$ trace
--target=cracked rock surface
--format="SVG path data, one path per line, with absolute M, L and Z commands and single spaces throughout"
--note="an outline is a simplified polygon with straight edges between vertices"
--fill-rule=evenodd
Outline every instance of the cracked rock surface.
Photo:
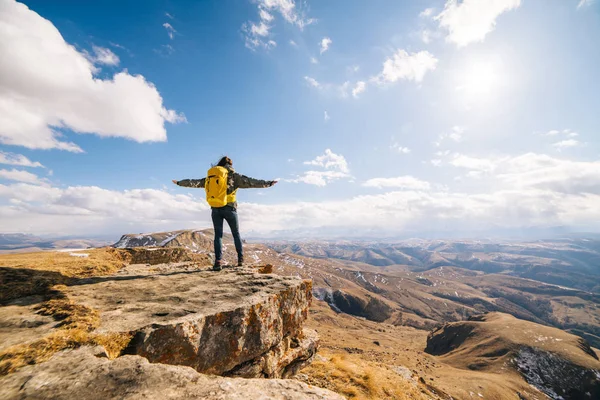
M 231 376 L 277 378 L 291 376 L 316 354 L 318 343 L 316 332 L 302 328 L 312 299 L 312 286 L 310 281 L 271 274 L 259 274 L 250 269 L 232 268 L 217 272 L 202 270 L 176 270 L 157 273 L 136 269 L 134 274 L 125 273 L 115 276 L 85 279 L 69 287 L 69 296 L 74 302 L 93 308 L 100 313 L 101 323 L 97 331 L 101 333 L 118 332 L 131 332 L 135 336 L 125 353 L 143 356 L 153 363 L 158 363 L 189 366 L 202 373 Z

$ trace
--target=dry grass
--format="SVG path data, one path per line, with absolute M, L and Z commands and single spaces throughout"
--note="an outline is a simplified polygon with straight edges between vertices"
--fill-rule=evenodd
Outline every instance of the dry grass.
M 29 253 L 7 254 L 0 255 L 0 266 L 7 267 L 28 269 L 44 271 L 56 272 L 68 277 L 74 277 L 79 278 L 113 274 L 123 267 L 125 260 L 121 250 L 109 248 L 101 248 L 75 252 L 88 254 L 88 257 L 77 257 L 71 256 L 69 252 L 61 252 L 49 251 Z
M 90 334 L 90 344 L 103 346 L 106 351 L 109 359 L 114 359 L 120 356 L 130 343 L 133 338 L 133 334 L 128 332 L 110 332 L 112 333 L 100 334 Z
M 49 295 L 53 286 L 61 284 L 69 284 L 78 278 L 107 275 L 113 274 L 124 266 L 125 257 L 121 251 L 109 248 L 91 249 L 84 252 L 89 257 L 75 257 L 63 252 L 43 252 L 0 255 L 0 304 L 4 303 L 17 298 L 33 295 Z
M 36 308 L 40 314 L 50 316 L 59 322 L 57 330 L 38 340 L 28 343 L 13 346 L 0 352 L 0 376 L 13 372 L 24 366 L 40 363 L 47 360 L 54 354 L 64 349 L 75 348 L 85 345 L 102 345 L 106 350 L 109 358 L 117 358 L 129 343 L 132 337 L 129 333 L 121 333 L 99 334 L 93 332 L 100 324 L 100 317 L 98 312 L 86 306 L 72 302 L 64 294 L 65 287 L 55 286 L 50 293 L 53 297 Z
M 308 376 L 307 382 L 313 385 L 329 389 L 348 397 L 356 400 L 369 399 L 425 399 L 429 398 L 416 382 L 411 381 L 389 369 L 385 365 L 364 360 L 358 356 L 340 353 L 321 353 L 321 357 L 301 372 Z

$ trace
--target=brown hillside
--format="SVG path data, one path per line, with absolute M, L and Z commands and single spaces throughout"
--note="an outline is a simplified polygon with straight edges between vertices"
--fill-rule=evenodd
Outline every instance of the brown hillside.
M 490 313 L 483 316 L 473 317 L 466 321 L 450 323 L 430 333 L 425 351 L 430 354 L 438 356 L 440 360 L 449 365 L 463 370 L 502 374 L 510 370 L 519 372 L 527 382 L 552 398 L 600 398 L 600 363 L 596 354 L 584 339 L 557 329 L 518 319 L 504 313 Z

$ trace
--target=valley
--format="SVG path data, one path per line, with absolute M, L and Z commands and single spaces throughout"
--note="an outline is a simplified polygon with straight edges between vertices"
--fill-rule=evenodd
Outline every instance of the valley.
M 249 269 L 270 264 L 273 274 L 312 280 L 313 300 L 306 326 L 319 334 L 320 349 L 313 362 L 298 373 L 295 379 L 357 399 L 495 399 L 594 398 L 600 391 L 600 364 L 597 350 L 600 346 L 600 294 L 594 282 L 597 277 L 598 242 L 578 239 L 573 241 L 523 243 L 488 243 L 441 241 L 412 241 L 408 244 L 348 242 L 325 243 L 251 242 L 245 244 L 245 256 Z M 212 258 L 212 230 L 184 230 L 169 232 L 125 235 L 110 248 L 94 249 L 73 253 L 50 251 L 26 254 L 0 255 L 0 279 L 10 285 L 9 299 L 51 289 L 55 285 L 73 285 L 75 281 L 70 276 L 126 275 L 153 274 L 168 276 L 173 273 L 206 274 Z M 224 258 L 231 265 L 236 259 L 232 237 L 224 237 Z M 572 283 L 578 273 L 587 278 Z M 10 328 L 2 334 L 12 338 Z M 554 379 L 562 374 L 567 381 Z

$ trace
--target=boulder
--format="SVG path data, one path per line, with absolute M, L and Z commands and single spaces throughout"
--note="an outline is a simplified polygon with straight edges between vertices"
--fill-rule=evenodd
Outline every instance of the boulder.
M 170 273 L 144 274 L 137 269 L 136 274 L 84 279 L 69 287 L 68 296 L 74 302 L 98 311 L 101 319 L 97 334 L 130 333 L 133 338 L 124 353 L 143 356 L 153 363 L 158 363 L 189 366 L 202 373 L 231 376 L 277 378 L 290 376 L 313 358 L 318 346 L 318 338 L 315 332 L 303 328 L 312 298 L 312 281 L 269 274 L 260 274 L 248 269 L 229 268 L 220 272 L 204 271 L 175 271 Z
M 318 388 L 290 379 L 240 379 L 203 375 L 188 367 L 159 364 L 152 364 L 142 357 L 130 355 L 111 360 L 94 356 L 100 352 L 93 348 L 85 347 L 77 350 L 67 350 L 54 355 L 48 362 L 28 367 L 0 379 L 0 391 L 2 399 L 8 400 L 27 399 L 51 399 L 58 400 L 81 399 L 91 400 L 120 399 L 178 399 L 245 400 L 251 398 L 268 400 L 273 399 L 289 400 L 312 399 L 320 399 L 343 400 L 341 396 L 330 391 Z

